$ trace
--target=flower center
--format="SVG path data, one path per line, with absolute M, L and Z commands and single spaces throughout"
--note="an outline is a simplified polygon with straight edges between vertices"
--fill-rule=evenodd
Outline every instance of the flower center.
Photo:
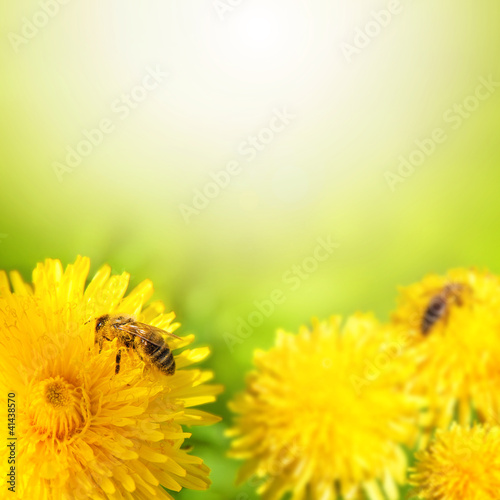
M 88 418 L 87 402 L 81 389 L 75 387 L 69 382 L 60 376 L 56 376 L 36 383 L 33 387 L 30 399 L 29 415 L 33 432 L 37 433 L 41 439 L 58 440 L 66 440 L 83 429 Z
M 73 400 L 70 389 L 69 385 L 59 380 L 48 381 L 45 387 L 44 394 L 47 403 L 51 405 L 55 408 L 60 408 L 69 406 Z

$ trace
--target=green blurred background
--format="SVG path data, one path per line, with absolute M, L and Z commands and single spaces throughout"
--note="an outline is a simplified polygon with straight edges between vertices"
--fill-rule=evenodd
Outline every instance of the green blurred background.
M 130 271 L 133 285 L 148 277 L 155 282 L 156 295 L 176 311 L 184 332 L 196 332 L 198 345 L 210 344 L 214 352 L 206 364 L 227 389 L 210 410 L 224 416 L 224 422 L 208 429 L 194 429 L 195 449 L 213 470 L 213 488 L 203 493 L 183 492 L 178 498 L 247 500 L 255 497 L 250 486 L 233 487 L 237 464 L 225 457 L 227 442 L 222 433 L 230 421 L 226 401 L 241 389 L 255 347 L 269 348 L 278 326 L 293 330 L 314 316 L 373 310 L 384 320 L 394 306 L 396 287 L 455 266 L 479 266 L 500 272 L 499 241 L 500 87 L 493 86 L 477 107 L 473 96 L 482 78 L 500 83 L 500 3 L 488 0 L 475 4 L 463 1 L 401 1 L 385 27 L 373 25 L 376 13 L 396 3 L 379 1 L 275 0 L 219 1 L 172 0 L 133 2 L 72 0 L 63 5 L 54 0 L 43 1 L 3 2 L 0 8 L 1 126 L 0 267 L 20 269 L 27 279 L 37 260 L 58 256 L 66 265 L 78 254 L 91 256 L 94 271 L 107 261 L 115 272 Z M 414 172 L 391 190 L 385 172 L 397 174 L 400 154 L 408 158 L 418 142 L 430 137 L 437 127 L 447 136 Z M 237 161 L 241 170 L 199 214 L 184 218 L 181 210 L 229 161 Z M 86 130 L 95 129 L 104 118 L 114 127 L 74 169 L 58 176 L 53 163 L 64 163 L 68 147 L 77 148 Z M 231 347 L 226 340 L 237 333 L 238 318 L 247 318 L 277 288 L 286 297 L 250 336 Z M 276 110 L 285 110 L 295 118 L 272 138 L 264 131 Z M 325 262 L 311 261 L 319 237 L 339 244 Z M 156 66 L 169 74 L 150 92 L 135 88 Z M 252 162 L 243 142 L 261 132 L 260 150 Z M 303 264 L 309 269 L 292 286 L 287 277 Z M 133 91 L 139 102 L 131 101 L 126 111 L 118 103 Z M 354 43 L 367 45 L 345 57 L 346 45 Z M 458 116 L 463 103 L 470 108 Z M 374 37 L 362 36 L 365 27 Z

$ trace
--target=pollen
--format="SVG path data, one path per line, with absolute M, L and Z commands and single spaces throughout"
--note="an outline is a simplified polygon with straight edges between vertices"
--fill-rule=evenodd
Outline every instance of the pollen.
M 222 387 L 205 383 L 213 377 L 212 372 L 189 367 L 208 356 L 209 348 L 182 349 L 195 340 L 191 334 L 168 341 L 170 349 L 175 352 L 176 373 L 168 376 L 154 372 L 144 375 L 143 360 L 132 355 L 116 377 L 116 343 L 109 342 L 101 351 L 95 348 L 95 319 L 105 315 L 125 314 L 137 316 L 140 320 L 164 330 L 172 331 L 181 325 L 172 322 L 176 315 L 158 301 L 148 303 L 154 291 L 152 281 L 145 280 L 127 294 L 129 274 L 112 275 L 110 266 L 103 266 L 88 283 L 90 260 L 79 256 L 75 262 L 64 269 L 60 261 L 49 259 L 35 267 L 32 283 L 25 283 L 18 272 L 0 273 L 0 394 L 16 393 L 16 467 L 22 472 L 16 485 L 16 496 L 25 500 L 126 500 L 174 499 L 166 490 L 178 492 L 183 489 L 206 490 L 210 484 L 208 466 L 185 445 L 190 433 L 184 431 L 184 426 L 205 425 L 217 422 L 220 418 L 194 407 L 214 401 Z M 0 448 L 0 462 L 7 463 L 8 447 Z M 7 475 L 0 476 L 0 491 L 5 492 Z
M 72 384 L 60 376 L 33 382 L 30 386 L 29 397 L 31 402 L 27 411 L 31 425 L 27 433 L 36 435 L 41 438 L 60 443 L 72 439 L 75 434 L 79 434 L 88 424 L 89 410 L 88 405 L 80 389 L 75 388 Z
M 45 386 L 44 393 L 46 402 L 55 408 L 61 408 L 69 406 L 72 402 L 71 390 L 69 385 L 59 378 L 58 379 L 48 380 Z

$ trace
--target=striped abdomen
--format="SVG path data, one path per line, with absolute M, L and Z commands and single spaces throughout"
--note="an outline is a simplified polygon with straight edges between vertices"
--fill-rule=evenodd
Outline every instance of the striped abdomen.
M 147 359 L 151 364 L 164 374 L 168 375 L 172 375 L 175 371 L 175 362 L 174 357 L 171 351 L 166 343 L 161 347 L 156 349 Z
M 432 298 L 426 310 L 422 319 L 421 328 L 422 333 L 426 335 L 433 326 L 438 320 L 442 318 L 446 311 L 448 303 L 447 302 L 447 298 L 441 294 Z

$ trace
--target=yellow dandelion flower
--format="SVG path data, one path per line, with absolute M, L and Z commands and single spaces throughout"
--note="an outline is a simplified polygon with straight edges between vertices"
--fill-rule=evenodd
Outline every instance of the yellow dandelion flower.
M 466 428 L 453 424 L 450 430 L 438 430 L 428 449 L 417 453 L 417 462 L 414 468 L 410 469 L 410 483 L 416 487 L 415 493 L 420 499 L 439 500 L 498 500 L 500 492 L 500 428 L 476 426 L 472 428 Z
M 302 326 L 297 336 L 279 330 L 275 347 L 268 352 L 256 351 L 253 359 L 257 369 L 247 376 L 246 390 L 231 403 L 231 409 L 237 414 L 234 427 L 227 433 L 234 438 L 230 452 L 233 457 L 246 460 L 239 474 L 238 481 L 263 479 L 258 491 L 264 499 L 275 500 L 291 491 L 293 499 L 333 500 L 342 495 L 346 498 L 368 498 L 374 500 L 391 499 L 399 498 L 397 483 L 403 483 L 406 475 L 406 457 L 398 443 L 414 440 L 416 416 L 420 402 L 396 389 L 402 375 L 400 365 L 395 361 L 402 347 L 389 341 L 378 322 L 370 315 L 356 315 L 347 320 L 342 329 L 340 317 L 333 317 L 324 323 L 313 319 L 312 330 Z
M 175 491 L 187 488 L 204 490 L 209 486 L 208 469 L 199 458 L 190 454 L 183 444 L 190 434 L 184 430 L 183 425 L 204 425 L 216 422 L 218 418 L 192 407 L 213 401 L 221 387 L 204 384 L 213 377 L 210 372 L 184 368 L 207 357 L 209 348 L 187 349 L 175 355 L 176 373 L 168 377 L 155 369 L 145 370 L 145 364 L 133 351 L 122 355 L 120 373 L 115 375 L 117 341 L 105 342 L 100 353 L 94 342 L 95 319 L 104 314 L 124 313 L 169 332 L 177 328 L 173 313 L 166 314 L 162 303 L 154 302 L 145 307 L 153 292 L 152 283 L 147 279 L 125 296 L 129 281 L 129 274 L 112 275 L 109 266 L 102 267 L 86 287 L 90 259 L 80 257 L 64 271 L 59 260 L 47 260 L 37 266 L 33 273 L 33 285 L 25 283 L 17 272 L 12 272 L 9 281 L 5 272 L 0 272 L 0 361 L 2 368 L 0 383 L 3 412 L 8 401 L 14 401 L 14 441 L 14 478 L 1 474 L 2 495 L 13 481 L 17 498 L 30 500 L 103 499 L 109 500 L 162 498 L 173 499 L 163 487 Z M 185 347 L 195 339 L 190 336 L 166 339 L 172 351 Z M 6 464 L 12 450 L 1 449 L 0 462 Z
M 414 340 L 404 354 L 410 362 L 416 364 L 415 376 L 411 380 L 412 390 L 417 394 L 424 394 L 428 397 L 430 406 L 429 429 L 433 427 L 447 428 L 457 412 L 460 423 L 465 426 L 471 423 L 474 409 L 485 420 L 500 413 L 500 394 L 497 389 L 500 382 L 500 296 L 500 281 L 498 277 L 489 273 L 465 269 L 450 270 L 446 276 L 430 275 L 419 282 L 401 290 L 398 307 L 392 318 L 392 322 L 397 328 L 410 331 Z

